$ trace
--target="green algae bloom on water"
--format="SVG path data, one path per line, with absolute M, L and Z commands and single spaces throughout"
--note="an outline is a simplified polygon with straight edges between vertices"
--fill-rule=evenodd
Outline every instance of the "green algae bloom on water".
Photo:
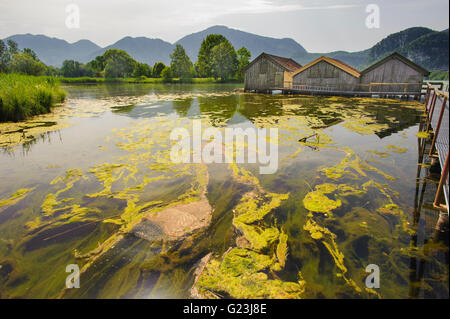
M 18 190 L 8 198 L 0 200 L 0 208 L 6 206 L 13 205 L 15 204 L 24 198 L 29 192 L 33 191 L 34 188 L 27 188 L 29 189 L 23 188 L 25 189 L 20 189 Z
M 317 186 L 315 190 L 307 194 L 303 201 L 305 208 L 313 212 L 318 212 L 325 213 L 330 212 L 335 209 L 341 206 L 341 200 L 333 200 L 328 198 L 325 194 L 330 194 L 337 190 L 337 186 L 333 184 L 322 184 Z

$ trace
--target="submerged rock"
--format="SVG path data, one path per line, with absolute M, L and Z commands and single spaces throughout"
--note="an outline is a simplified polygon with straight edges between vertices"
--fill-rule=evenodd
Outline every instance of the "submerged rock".
M 154 241 L 159 240 L 164 238 L 164 234 L 163 230 L 159 226 L 152 222 L 146 219 L 143 220 L 143 221 L 134 227 L 131 231 L 132 234 L 137 237 L 149 241 Z
M 203 197 L 200 201 L 177 205 L 165 209 L 156 213 L 150 213 L 134 228 L 133 233 L 138 237 L 150 240 L 156 240 L 162 238 L 163 236 L 170 241 L 175 241 L 183 238 L 194 231 L 207 227 L 210 224 L 212 215 L 212 209 L 206 197 Z

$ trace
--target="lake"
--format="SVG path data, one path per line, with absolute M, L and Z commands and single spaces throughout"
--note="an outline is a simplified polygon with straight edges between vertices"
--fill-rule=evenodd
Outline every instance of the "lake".
M 420 102 L 379 99 L 251 94 L 237 91 L 238 85 L 189 85 L 105 84 L 65 86 L 68 100 L 51 114 L 43 115 L 26 122 L 0 124 L 0 289 L 0 298 L 189 298 L 192 294 L 200 297 L 311 298 L 448 298 L 448 242 L 435 229 L 440 214 L 431 208 L 437 184 L 430 177 L 425 184 L 418 181 L 418 133 L 424 110 Z M 238 164 L 174 163 L 170 161 L 170 133 L 177 127 L 192 128 L 193 120 L 200 120 L 203 128 L 278 128 L 278 166 L 275 174 L 260 174 L 258 163 Z M 81 271 L 79 288 L 66 288 L 67 265 L 77 265 Z M 379 271 L 379 288 L 366 286 L 371 264 Z M 421 181 L 429 174 L 429 167 L 421 167 Z

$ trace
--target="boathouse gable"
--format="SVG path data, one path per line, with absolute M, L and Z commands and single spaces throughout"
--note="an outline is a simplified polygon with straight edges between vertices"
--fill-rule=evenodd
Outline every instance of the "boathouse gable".
M 245 78 L 244 83 L 246 91 L 253 90 L 260 91 L 269 90 L 275 88 L 282 88 L 289 87 L 292 83 L 292 78 L 291 74 L 302 66 L 291 59 L 263 53 L 253 60 L 245 69 Z
M 429 71 L 428 71 L 396 52 L 370 66 L 361 72 L 361 83 L 363 87 L 371 84 L 370 91 L 378 90 L 376 91 L 391 92 L 420 92 L 424 78 L 424 77 L 429 75 Z M 389 83 L 397 83 L 394 85 L 389 85 Z
M 293 88 L 299 87 L 304 88 L 326 87 L 333 90 L 346 91 L 353 91 L 357 89 L 359 82 L 359 78 L 360 74 L 359 71 L 340 61 L 323 56 L 306 65 L 294 73 L 293 78 Z

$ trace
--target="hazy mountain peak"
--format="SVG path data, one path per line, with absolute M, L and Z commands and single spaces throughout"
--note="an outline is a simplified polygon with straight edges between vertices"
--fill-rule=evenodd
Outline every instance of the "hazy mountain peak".
M 253 58 L 264 52 L 276 55 L 288 57 L 292 57 L 299 53 L 305 54 L 306 50 L 302 46 L 292 39 L 288 38 L 280 39 L 266 37 L 235 29 L 229 28 L 225 26 L 217 25 L 186 36 L 176 42 L 175 44 L 181 44 L 185 49 L 187 53 L 194 62 L 197 60 L 198 50 L 204 38 L 210 34 L 220 34 L 224 36 L 229 40 L 236 50 L 244 46 L 251 52 Z

